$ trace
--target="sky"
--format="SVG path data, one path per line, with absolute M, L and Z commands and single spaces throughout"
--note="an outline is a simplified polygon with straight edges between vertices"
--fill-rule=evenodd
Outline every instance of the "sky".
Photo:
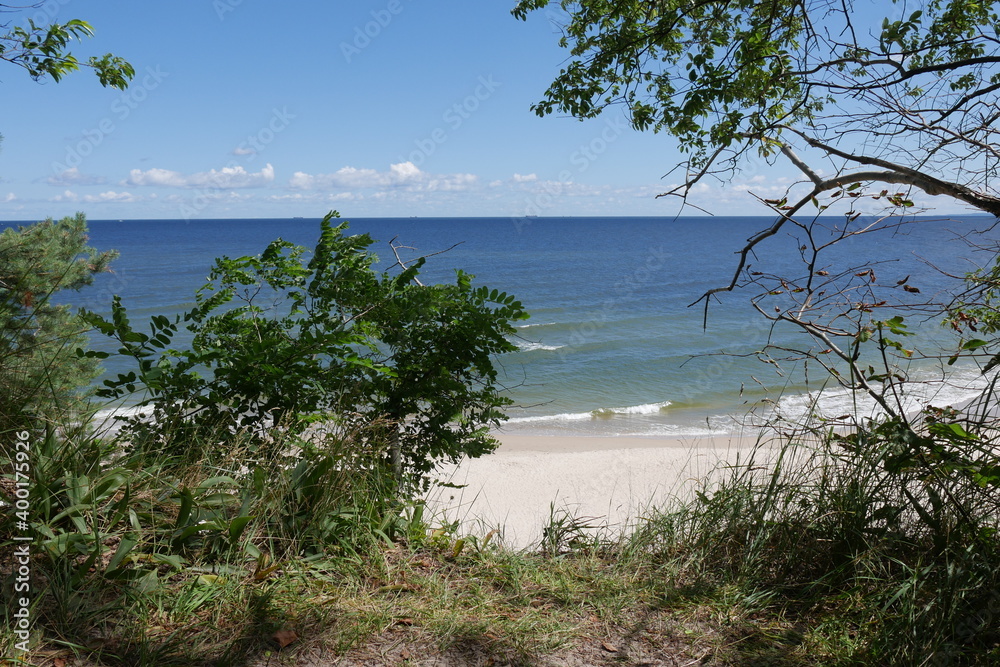
M 137 73 L 128 91 L 103 88 L 88 70 L 75 73 L 58 82 L 33 82 L 21 69 L 0 66 L 0 87 L 7 101 L 0 110 L 0 220 L 33 220 L 84 212 L 92 219 L 320 217 L 334 208 L 347 217 L 470 216 L 675 215 L 681 212 L 676 198 L 655 198 L 676 183 L 676 175 L 666 175 L 681 159 L 669 137 L 632 131 L 621 108 L 584 122 L 558 114 L 540 118 L 531 111 L 569 56 L 558 44 L 561 18 L 555 9 L 536 12 L 524 23 L 509 15 L 515 0 L 384 0 L 347 2 L 232 0 L 164 2 L 47 0 L 38 7 L 6 16 L 11 25 L 30 17 L 39 23 L 81 18 L 92 24 L 96 36 L 72 47 L 78 59 L 110 52 L 130 60 Z M 692 202 L 717 215 L 767 215 L 767 210 L 747 193 L 769 197 L 792 181 L 792 172 L 759 164 L 729 184 L 702 184 Z

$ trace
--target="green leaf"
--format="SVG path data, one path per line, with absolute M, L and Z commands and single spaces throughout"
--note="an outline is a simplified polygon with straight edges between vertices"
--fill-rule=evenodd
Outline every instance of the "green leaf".
M 240 538 L 247 526 L 255 517 L 253 516 L 241 516 L 231 521 L 229 525 L 229 533 L 230 541 L 235 544 Z

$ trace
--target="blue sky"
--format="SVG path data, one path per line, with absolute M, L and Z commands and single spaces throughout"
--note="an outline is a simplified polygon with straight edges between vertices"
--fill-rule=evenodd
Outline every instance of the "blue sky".
M 559 17 L 554 10 L 536 12 L 527 23 L 509 16 L 514 0 L 385 0 L 345 2 L 232 0 L 165 2 L 47 0 L 40 8 L 10 16 L 62 21 L 80 17 L 93 25 L 97 35 L 72 49 L 78 58 L 110 51 L 129 60 L 138 72 L 128 92 L 102 88 L 89 72 L 75 73 L 59 83 L 36 83 L 14 67 L 0 68 L 0 82 L 7 101 L 0 113 L 0 220 L 31 220 L 83 211 L 92 219 L 140 218 L 319 217 L 332 208 L 352 216 L 675 215 L 677 200 L 653 198 L 674 183 L 664 175 L 679 159 L 668 137 L 630 131 L 620 109 L 588 122 L 557 116 L 538 118 L 528 108 L 540 98 L 568 54 L 557 46 Z M 717 214 L 767 214 L 746 192 L 768 196 L 788 183 L 787 171 L 752 169 L 735 183 L 706 185 L 694 201 Z

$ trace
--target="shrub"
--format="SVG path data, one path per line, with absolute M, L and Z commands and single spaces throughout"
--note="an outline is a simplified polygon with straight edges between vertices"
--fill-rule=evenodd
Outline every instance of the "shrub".
M 119 353 L 134 361 L 135 369 L 106 382 L 99 395 L 116 399 L 140 392 L 142 404 L 152 409 L 152 419 L 131 418 L 125 429 L 132 444 L 183 459 L 198 455 L 184 449 L 192 442 L 211 442 L 206 434 L 224 435 L 257 428 L 259 455 L 271 458 L 267 428 L 280 423 L 287 433 L 301 433 L 317 422 L 334 422 L 360 437 L 383 439 L 386 455 L 368 465 L 387 465 L 400 481 L 423 482 L 439 460 L 486 454 L 497 446 L 488 429 L 500 423 L 509 399 L 502 394 L 493 356 L 516 348 L 507 338 L 514 332 L 511 322 L 528 317 L 519 302 L 507 294 L 471 284 L 473 277 L 458 270 L 454 284 L 424 285 L 417 280 L 423 257 L 408 267 L 399 261 L 392 270 L 377 272 L 369 235 L 346 235 L 347 223 L 334 225 L 335 212 L 322 220 L 320 237 L 309 261 L 304 263 L 305 249 L 279 239 L 271 243 L 260 256 L 217 259 L 207 284 L 197 292 L 195 307 L 177 318 L 152 317 L 149 333 L 140 332 L 130 323 L 125 306 L 115 298 L 110 320 L 91 313 L 88 320 L 121 345 Z M 182 325 L 192 334 L 190 348 L 176 350 L 170 345 Z M 83 356 L 107 356 L 93 351 Z

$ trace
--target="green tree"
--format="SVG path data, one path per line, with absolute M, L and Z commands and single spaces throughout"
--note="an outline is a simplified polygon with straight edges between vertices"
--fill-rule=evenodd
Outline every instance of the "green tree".
M 858 3 L 815 0 L 734 0 L 705 2 L 633 0 L 561 0 L 569 18 L 561 42 L 573 56 L 534 109 L 541 116 L 558 110 L 583 119 L 596 116 L 611 105 L 623 104 L 635 129 L 669 132 L 687 154 L 684 184 L 669 193 L 684 196 L 706 176 L 731 175 L 749 153 L 769 158 L 781 153 L 811 182 L 809 191 L 791 202 L 784 215 L 792 215 L 821 193 L 839 190 L 853 183 L 879 182 L 917 188 L 931 195 L 947 195 L 993 215 L 1000 215 L 1000 198 L 987 187 L 999 164 L 994 129 L 1000 81 L 1000 40 L 996 38 L 997 4 L 960 0 L 931 0 L 912 13 L 905 2 Z M 551 0 L 521 0 L 512 12 L 518 17 L 551 4 Z M 795 151 L 809 151 L 809 158 L 823 157 L 824 176 Z
M 408 267 L 399 261 L 393 270 L 376 271 L 369 235 L 346 235 L 347 223 L 334 225 L 335 212 L 323 219 L 319 241 L 306 263 L 305 249 L 278 239 L 259 256 L 218 259 L 192 310 L 172 321 L 160 316 L 152 318 L 149 334 L 133 327 L 121 302 L 115 298 L 111 319 L 89 315 L 96 328 L 121 343 L 119 353 L 135 361 L 135 369 L 107 382 L 102 396 L 117 399 L 138 392 L 154 419 L 133 418 L 127 427 L 133 445 L 184 458 L 198 455 L 192 443 L 213 442 L 211 436 L 258 430 L 261 447 L 268 447 L 267 429 L 275 425 L 298 434 L 320 420 L 385 442 L 383 462 L 401 479 L 420 482 L 439 460 L 482 455 L 497 447 L 488 429 L 505 419 L 501 408 L 509 404 L 493 364 L 494 355 L 514 350 L 511 322 L 528 317 L 519 302 L 507 294 L 472 285 L 472 277 L 459 271 L 454 284 L 424 285 L 418 279 L 423 257 Z M 193 335 L 188 349 L 173 349 L 170 344 L 181 325 Z
M 38 426 L 40 419 L 54 418 L 56 413 L 66 413 L 79 405 L 78 389 L 89 384 L 99 373 L 95 360 L 77 357 L 76 348 L 84 344 L 88 327 L 68 305 L 57 303 L 57 295 L 64 290 L 78 290 L 91 284 L 95 275 L 106 270 L 115 253 L 97 251 L 87 245 L 86 219 L 82 213 L 56 222 L 51 219 L 28 226 L 4 229 L 0 234 L 0 382 L 0 432 Z
M 905 329 L 886 310 L 932 307 L 918 286 L 904 280 L 882 285 L 861 257 L 854 266 L 828 266 L 823 251 L 849 237 L 898 227 L 899 220 L 889 215 L 915 211 L 913 193 L 947 197 L 994 216 L 1000 215 L 1000 199 L 992 186 L 1000 160 L 995 124 L 1000 115 L 1000 52 L 998 4 L 966 0 L 929 0 L 916 8 L 904 2 L 826 2 L 822 0 L 724 0 L 704 2 L 635 0 L 560 0 L 567 18 L 561 43 L 573 56 L 533 109 L 541 116 L 558 111 L 580 118 L 593 118 L 611 107 L 623 107 L 634 127 L 674 136 L 683 155 L 681 183 L 667 192 L 686 202 L 694 187 L 707 179 L 730 179 L 749 163 L 786 161 L 803 175 L 782 197 L 760 200 L 776 214 L 773 223 L 747 240 L 729 282 L 702 295 L 706 309 L 713 296 L 741 285 L 761 289 L 754 302 L 763 316 L 804 329 L 824 354 L 806 352 L 844 384 L 879 396 L 892 372 L 859 365 L 859 346 L 870 340 L 905 358 L 913 352 L 894 339 Z M 802 273 L 780 275 L 749 264 L 756 246 L 782 231 L 798 238 Z M 519 18 L 555 3 L 550 0 L 521 0 L 512 12 Z M 818 214 L 843 216 L 831 226 Z
M 103 86 L 125 89 L 134 75 L 134 68 L 124 59 L 109 53 L 102 56 L 93 56 L 82 62 L 71 53 L 69 48 L 72 41 L 94 36 L 94 30 L 90 24 L 82 20 L 74 19 L 66 22 L 38 25 L 32 19 L 28 19 L 23 26 L 11 26 L 10 22 L 0 25 L 0 49 L 0 59 L 23 69 L 35 80 L 50 78 L 58 82 L 67 74 L 78 70 L 82 67 L 92 69 Z M 29 6 L 0 4 L 0 11 L 13 12 L 39 7 L 44 3 L 36 3 Z

